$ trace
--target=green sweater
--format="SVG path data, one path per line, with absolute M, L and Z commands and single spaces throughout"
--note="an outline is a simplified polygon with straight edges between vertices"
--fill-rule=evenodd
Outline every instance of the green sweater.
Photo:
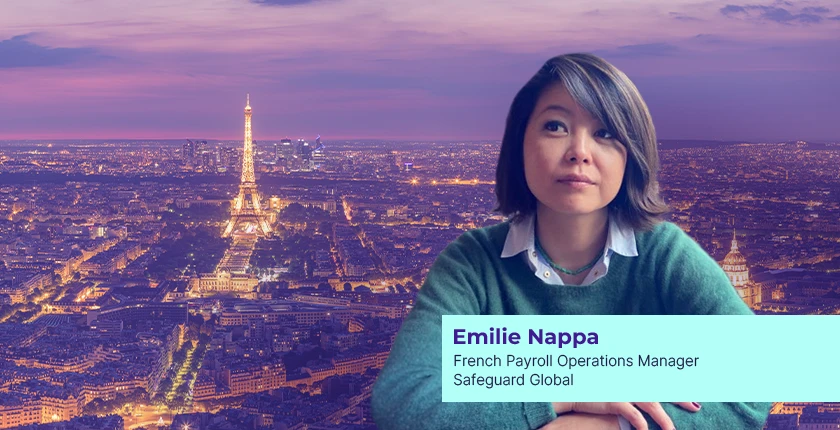
M 660 314 L 751 314 L 720 267 L 697 243 L 674 224 L 663 221 L 651 231 L 636 234 L 639 257 L 613 255 L 607 275 L 588 286 L 566 286 L 548 285 L 535 276 L 521 255 L 511 258 L 500 258 L 510 223 L 505 222 L 494 226 L 468 231 L 444 249 L 433 265 L 417 297 L 416 305 L 405 319 L 388 359 L 373 388 L 372 413 L 378 427 L 384 429 L 536 429 L 557 417 L 550 403 L 501 402 L 497 403 L 442 403 L 441 315 L 567 315 L 582 314 L 605 315 Z M 769 411 L 771 403 L 704 403 L 700 411 L 693 414 L 667 402 L 662 404 L 678 429 L 762 429 Z M 651 429 L 660 428 L 645 414 Z M 685 333 L 693 337 L 701 333 Z

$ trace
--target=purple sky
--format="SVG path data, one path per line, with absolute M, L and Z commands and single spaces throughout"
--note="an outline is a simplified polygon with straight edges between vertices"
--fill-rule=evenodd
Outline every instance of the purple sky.
M 0 139 L 77 138 L 241 138 L 245 92 L 251 92 L 255 140 L 289 137 L 429 139 L 500 139 L 508 106 L 517 89 L 552 55 L 580 51 L 597 53 L 618 66 L 634 80 L 651 109 L 660 139 L 766 140 L 840 140 L 840 1 L 734 3 L 667 0 L 567 2 L 552 0 L 31 0 L 0 3 Z

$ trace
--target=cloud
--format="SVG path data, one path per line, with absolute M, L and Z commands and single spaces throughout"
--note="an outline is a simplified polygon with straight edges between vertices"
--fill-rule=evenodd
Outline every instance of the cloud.
M 669 12 L 669 14 L 673 19 L 681 21 L 702 21 L 701 19 L 691 16 L 685 15 L 681 13 L 677 12 Z
M 749 19 L 763 21 L 769 21 L 784 24 L 791 24 L 795 23 L 806 24 L 818 24 L 824 19 L 820 14 L 828 13 L 829 9 L 820 6 L 803 8 L 797 13 L 793 13 L 789 10 L 785 8 L 776 6 L 754 5 L 731 5 L 731 4 L 719 9 L 720 13 L 727 17 L 739 19 Z M 788 2 L 784 1 L 774 3 L 788 6 L 793 6 Z
M 720 12 L 724 15 L 728 16 L 739 13 L 745 13 L 746 11 L 745 7 L 734 5 L 728 5 L 720 9 Z
M 802 8 L 801 12 L 803 13 L 820 14 L 825 14 L 830 12 L 830 9 L 829 9 L 825 7 L 819 6 L 817 7 L 806 7 Z
M 827 18 L 831 20 L 836 20 L 840 21 L 840 15 L 838 15 L 833 17 Z
M 625 45 L 614 49 L 594 51 L 594 54 L 612 58 L 625 57 L 662 57 L 675 55 L 680 51 L 677 46 L 667 43 L 650 43 L 648 44 Z
M 819 23 L 823 18 L 814 14 L 806 14 L 802 13 L 794 15 L 787 10 L 782 8 L 769 7 L 762 10 L 762 17 L 768 20 L 780 23 L 785 23 L 798 21 L 804 23 Z
M 718 35 L 701 33 L 702 34 L 698 34 L 691 39 L 692 41 L 704 43 L 709 44 L 717 44 L 715 45 L 724 44 L 729 44 L 733 43 L 733 40 L 726 38 L 722 37 Z
M 321 0 L 249 0 L 253 3 L 261 5 L 274 6 L 293 6 L 309 4 L 317 2 Z
M 98 53 L 94 48 L 51 48 L 35 44 L 27 40 L 32 34 L 16 35 L 9 39 L 0 41 L 0 68 L 39 67 L 61 66 L 78 62 L 85 59 L 102 59 L 106 57 Z

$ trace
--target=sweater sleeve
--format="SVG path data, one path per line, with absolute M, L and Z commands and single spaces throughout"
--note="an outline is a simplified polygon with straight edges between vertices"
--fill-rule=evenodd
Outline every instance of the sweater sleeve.
M 737 293 L 726 274 L 714 259 L 702 249 L 698 243 L 675 225 L 669 223 L 665 227 L 664 239 L 656 245 L 656 256 L 653 263 L 656 267 L 658 285 L 662 288 L 664 304 L 671 314 L 694 315 L 748 315 L 753 313 Z M 663 403 L 662 406 L 674 422 L 677 429 L 688 428 L 704 430 L 727 428 L 743 430 L 762 429 L 772 406 L 770 402 L 733 402 L 731 403 L 703 403 L 701 410 L 695 413 L 689 412 L 669 403 Z M 651 429 L 659 428 L 650 418 L 646 416 Z
M 480 256 L 489 251 L 467 233 L 450 245 L 438 256 L 418 294 L 415 306 L 406 318 L 397 336 L 389 356 L 374 386 L 372 396 L 372 413 L 377 427 L 384 430 L 397 429 L 537 429 L 557 416 L 550 403 L 505 402 L 501 403 L 442 403 L 442 315 L 480 315 L 483 292 L 480 280 Z

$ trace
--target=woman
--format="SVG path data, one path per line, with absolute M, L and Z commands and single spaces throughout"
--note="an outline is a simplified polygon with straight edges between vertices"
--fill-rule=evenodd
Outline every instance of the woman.
M 499 211 L 511 218 L 509 222 L 464 233 L 438 256 L 417 298 L 417 304 L 405 321 L 373 391 L 373 415 L 378 426 L 383 429 L 412 428 L 608 429 L 613 430 L 636 428 L 762 429 L 770 403 L 707 403 L 701 407 L 695 403 L 441 403 L 441 315 L 702 314 L 751 314 L 715 261 L 676 225 L 662 220 L 667 208 L 658 193 L 657 174 L 659 165 L 654 127 L 647 107 L 634 85 L 624 74 L 604 60 L 589 54 L 571 54 L 551 58 L 515 96 L 508 117 L 497 168 L 496 192 Z

